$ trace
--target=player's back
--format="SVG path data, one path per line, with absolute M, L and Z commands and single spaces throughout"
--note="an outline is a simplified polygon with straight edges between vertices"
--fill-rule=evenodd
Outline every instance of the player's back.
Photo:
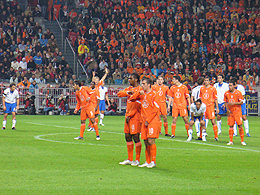
M 214 85 L 215 89 L 216 87 L 218 98 L 218 103 L 220 104 L 224 102 L 224 96 L 225 92 L 229 90 L 229 88 L 228 83 L 224 82 L 222 84 L 216 83 Z
M 218 96 L 217 97 L 217 93 L 216 89 L 212 86 L 207 87 L 203 86 L 202 86 L 200 90 L 200 97 L 202 101 L 202 102 L 206 104 L 206 106 L 214 106 L 214 102 L 215 100 Z
M 191 95 L 193 98 L 194 102 L 200 98 L 200 88 L 203 86 L 201 85 L 197 86 L 196 87 L 192 89 L 192 95 Z
M 236 102 L 240 102 L 244 99 L 241 92 L 235 89 L 233 93 L 229 91 L 226 92 L 224 96 L 224 101 L 228 103 Z M 233 106 L 228 105 L 229 110 L 234 114 L 242 112 L 241 107 L 241 105 L 231 105 Z
M 187 101 L 186 99 L 189 95 L 188 89 L 185 85 L 181 84 L 180 86 L 173 85 L 170 89 L 169 94 L 169 96 L 173 97 L 173 102 L 177 107 L 181 109 L 185 109 L 187 106 Z

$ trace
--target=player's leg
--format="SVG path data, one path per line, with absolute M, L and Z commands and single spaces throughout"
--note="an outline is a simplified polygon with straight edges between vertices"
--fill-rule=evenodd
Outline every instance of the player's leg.
M 227 145 L 233 145 L 233 141 L 234 127 L 233 129 L 235 122 L 234 118 L 232 114 L 231 113 L 229 117 L 228 115 L 228 120 L 229 132 L 229 136 L 230 140 L 228 144 L 227 142 Z
M 197 120 L 195 122 L 195 127 L 197 135 L 198 138 L 200 135 L 200 122 L 201 121 Z
M 133 147 L 134 147 L 131 134 L 129 133 L 125 133 L 125 138 L 127 146 L 128 158 L 129 159 L 125 160 L 124 161 L 119 163 L 121 165 L 131 165 L 133 162 Z M 128 125 L 127 123 L 126 125 Z M 126 128 L 125 129 L 126 131 Z
M 144 164 L 140 165 L 137 166 L 140 167 L 147 167 L 147 165 L 149 165 L 151 161 L 150 156 L 150 145 L 148 145 L 148 140 L 147 135 L 148 131 L 148 127 L 143 124 L 145 123 L 142 123 L 141 128 L 141 139 L 145 140 L 144 141 L 145 147 L 145 152 L 146 162 Z
M 187 136 L 189 136 L 188 129 L 189 131 L 189 123 L 188 116 L 184 116 L 183 119 L 185 124 L 185 128 L 187 133 Z
M 16 122 L 16 112 L 12 112 L 12 130 L 16 130 L 16 126 L 15 128 Z
M 156 165 L 156 160 L 157 148 L 155 142 L 155 138 L 148 138 L 148 144 L 150 147 L 150 157 L 151 161 L 149 165 L 147 165 L 147 168 L 154 168 Z
M 193 131 L 192 128 L 194 124 L 194 121 L 192 120 L 190 120 L 189 124 L 189 126 L 188 135 L 189 133 L 187 141 L 191 141 L 192 139 L 192 135 Z M 195 120 L 196 122 L 196 119 Z
M 138 133 L 133 135 L 132 136 L 133 140 L 134 138 L 136 153 L 136 160 L 130 165 L 134 166 L 138 166 L 140 163 L 140 157 L 142 145 L 140 139 L 140 134 Z
M 80 135 L 80 136 L 73 138 L 76 140 L 83 140 L 83 137 L 86 125 L 86 119 L 83 118 L 85 117 L 80 117 L 85 120 L 81 120 Z M 81 110 L 81 114 L 82 116 L 82 112 Z
M 106 109 L 105 108 L 105 100 L 101 100 L 99 105 L 100 115 L 100 120 L 99 125 L 104 126 L 103 121 L 104 117 L 104 113 Z
M 218 141 L 218 130 L 215 119 L 211 119 L 211 122 L 213 126 L 214 136 L 215 140 Z
M 221 135 L 222 130 L 221 127 L 221 116 L 219 113 L 217 116 L 217 123 L 218 131 L 218 135 Z
M 234 116 L 235 122 L 236 120 L 237 124 L 238 127 L 241 140 L 241 144 L 243 145 L 247 145 L 246 144 L 244 141 L 244 131 L 242 125 L 243 121 L 242 123 L 242 116 L 241 118 L 242 114 L 243 113 L 236 113 Z
M 88 125 L 89 129 L 86 131 L 94 131 L 93 125 L 89 117 L 89 124 Z
M 234 131 L 233 136 L 237 136 L 237 123 L 235 121 L 233 128 L 233 133 Z
M 8 113 L 4 113 L 3 124 L 2 130 L 5 130 L 6 128 L 7 119 Z
M 165 135 L 166 136 L 170 136 L 168 132 L 168 126 L 167 115 L 162 115 L 164 123 Z
M 175 138 L 175 134 L 176 128 L 177 117 L 173 117 L 172 126 L 171 125 L 172 134 L 171 138 Z
M 249 125 L 246 115 L 242 115 L 242 118 L 244 122 L 245 132 L 246 132 L 246 136 L 251 137 L 251 135 L 249 133 Z
M 97 122 L 96 122 L 94 117 L 90 119 L 92 120 L 91 121 L 95 130 L 96 134 L 96 140 L 100 140 L 99 131 Z
M 208 141 L 206 139 L 207 133 L 206 132 L 205 119 L 201 119 L 200 122 L 200 124 L 202 132 L 201 131 L 202 139 L 201 137 L 202 141 Z

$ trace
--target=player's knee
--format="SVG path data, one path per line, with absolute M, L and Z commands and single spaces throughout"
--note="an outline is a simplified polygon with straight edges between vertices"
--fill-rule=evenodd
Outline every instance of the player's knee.
M 167 122 L 167 116 L 165 115 L 163 115 L 163 118 L 164 122 Z
M 218 121 L 221 120 L 221 115 L 217 115 L 217 119 Z
M 193 126 L 194 125 L 194 121 L 190 121 L 189 125 Z
M 247 119 L 246 115 L 243 115 L 242 118 L 243 120 L 247 120 Z
M 85 124 L 86 122 L 86 120 L 81 120 L 81 124 Z
M 205 125 L 205 121 L 200 121 L 200 125 L 203 126 Z
M 131 142 L 132 140 L 132 136 L 130 134 L 126 133 L 125 135 L 125 139 L 127 142 Z
M 140 139 L 139 134 L 135 134 L 133 137 L 135 143 L 141 142 L 140 141 Z
M 153 138 L 148 138 L 148 145 L 152 145 L 155 144 L 155 139 Z

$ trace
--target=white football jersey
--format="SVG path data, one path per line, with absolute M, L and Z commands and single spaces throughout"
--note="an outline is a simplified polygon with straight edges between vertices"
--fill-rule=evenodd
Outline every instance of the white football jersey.
M 19 94 L 17 90 L 15 89 L 12 93 L 10 89 L 11 88 L 8 88 L 4 90 L 4 94 L 3 95 L 5 98 L 5 102 L 8 103 L 12 104 L 17 102 L 18 97 L 19 99 Z
M 224 103 L 224 96 L 225 92 L 229 90 L 229 86 L 228 83 L 224 82 L 223 83 L 220 87 L 220 84 L 219 83 L 215 83 L 214 86 L 216 88 L 218 96 L 218 103 L 220 104 Z
M 197 86 L 196 87 L 192 89 L 192 95 L 191 95 L 194 99 L 194 103 L 198 98 L 199 100 L 200 94 L 200 88 L 203 86 L 201 85 Z
M 108 91 L 108 88 L 104 86 L 105 87 L 100 86 L 99 88 L 100 96 L 100 100 L 105 100 L 105 95 Z
M 205 115 L 204 114 L 206 111 L 206 106 L 203 102 L 201 105 L 200 109 L 198 111 L 196 105 L 197 104 L 193 103 L 192 102 L 190 112 L 193 113 L 194 117 L 195 115 L 196 117 L 201 116 L 201 114 Z
M 239 84 L 238 83 L 236 89 L 240 91 L 241 92 L 243 96 L 245 96 L 245 90 L 243 86 Z M 243 103 L 245 103 L 245 98 L 244 98 Z

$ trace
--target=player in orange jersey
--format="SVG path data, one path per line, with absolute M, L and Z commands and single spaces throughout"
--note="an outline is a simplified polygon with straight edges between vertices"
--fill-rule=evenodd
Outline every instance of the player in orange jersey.
M 190 111 L 190 98 L 188 88 L 184 85 L 180 83 L 181 79 L 180 76 L 176 75 L 174 75 L 172 80 L 173 84 L 169 91 L 169 96 L 168 111 L 169 113 L 170 109 L 171 102 L 173 102 L 172 109 L 172 115 L 173 119 L 172 126 L 172 134 L 171 138 L 175 138 L 176 123 L 177 121 L 178 116 L 182 116 L 185 123 L 185 127 L 187 132 L 188 137 L 189 122 L 188 118 L 187 103 L 188 101 L 188 108 Z
M 77 113 L 80 108 L 81 110 L 81 121 L 80 136 L 79 136 L 73 139 L 78 140 L 83 140 L 83 136 L 85 129 L 86 125 L 85 123 L 87 118 L 90 118 L 92 123 L 94 124 L 94 128 L 96 132 L 96 140 L 100 140 L 100 139 L 97 122 L 96 124 L 95 119 L 95 114 L 94 116 L 95 109 L 91 101 L 90 102 L 91 98 L 90 96 L 92 93 L 90 89 L 91 88 L 81 86 L 81 85 L 80 81 L 74 81 L 73 87 L 76 91 L 77 106 L 76 107 L 74 111 L 75 115 Z
M 170 94 L 169 93 L 169 87 L 163 84 L 164 80 L 162 76 L 158 76 L 157 83 L 157 85 L 153 85 L 152 88 L 154 90 L 158 93 L 159 97 L 159 101 L 160 113 L 163 118 L 164 122 L 165 136 L 172 136 L 168 134 L 168 127 L 167 114 L 166 99 L 166 95 Z M 161 124 L 160 126 L 160 134 L 161 132 Z
M 159 138 L 159 128 L 160 123 L 159 114 L 159 107 L 158 103 L 159 101 L 159 97 L 157 93 L 151 88 L 152 82 L 150 78 L 143 77 L 141 84 L 143 90 L 134 93 L 130 98 L 131 101 L 136 100 L 140 100 L 141 104 L 142 128 L 141 126 L 141 139 L 143 139 L 146 146 L 145 154 L 146 156 L 146 162 L 143 164 L 138 166 L 138 167 L 142 167 L 153 168 L 156 166 L 156 156 L 157 150 L 155 142 L 155 138 Z
M 242 145 L 246 145 L 246 143 L 244 141 L 244 131 L 242 127 L 242 111 L 241 106 L 243 103 L 244 98 L 243 97 L 241 92 L 236 89 L 235 88 L 236 83 L 233 79 L 229 84 L 229 89 L 224 95 L 224 100 L 227 111 L 228 119 L 229 131 L 229 135 L 230 139 L 229 143 L 226 144 L 229 145 L 233 145 L 233 134 L 234 132 L 233 127 L 235 123 L 236 122 L 238 126 L 241 139 L 241 143 Z
M 206 106 L 205 119 L 206 117 L 206 127 L 207 129 L 208 120 L 211 120 L 212 126 L 213 124 L 214 137 L 217 142 L 218 140 L 218 128 L 216 124 L 215 117 L 215 105 L 216 107 L 216 111 L 217 115 L 219 112 L 218 103 L 218 99 L 217 92 L 216 88 L 210 85 L 210 82 L 209 77 L 205 77 L 204 82 L 204 87 L 203 85 L 200 89 L 200 97 L 202 101 Z
M 142 146 L 140 140 L 141 125 L 140 118 L 141 118 L 140 111 L 141 108 L 140 101 L 130 101 L 130 93 L 132 92 L 136 92 L 142 90 L 141 86 L 139 84 L 139 76 L 137 73 L 133 73 L 129 76 L 128 81 L 131 86 L 117 93 L 118 97 L 127 97 L 127 105 L 125 117 L 125 123 L 124 128 L 125 138 L 127 145 L 128 159 L 123 161 L 118 164 L 123 165 L 127 165 L 138 166 L 140 163 L 140 158 L 141 148 Z M 136 159 L 137 160 L 133 161 L 133 152 L 134 146 L 133 141 L 134 139 L 136 150 Z
M 95 117 L 95 121 L 98 123 L 98 119 L 99 109 L 100 95 L 99 90 L 96 86 L 95 88 L 95 83 L 96 82 L 92 81 L 90 86 L 91 92 L 92 93 L 90 97 L 90 100 L 93 105 L 95 109 L 95 114 L 94 112 Z M 95 131 L 94 128 L 94 127 L 89 117 L 89 124 L 90 128 L 86 131 Z

